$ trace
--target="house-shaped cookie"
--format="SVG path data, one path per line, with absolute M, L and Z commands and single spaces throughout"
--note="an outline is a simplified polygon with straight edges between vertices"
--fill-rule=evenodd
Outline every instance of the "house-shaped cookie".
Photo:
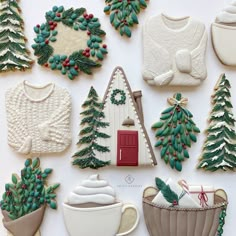
M 113 73 L 104 96 L 104 105 L 103 110 L 106 122 L 109 122 L 109 126 L 105 128 L 100 128 L 102 132 L 103 132 L 111 136 L 107 139 L 99 139 L 100 144 L 109 147 L 110 152 L 98 153 L 96 157 L 104 161 L 110 161 L 110 165 L 121 166 L 153 166 L 157 164 L 147 132 L 144 126 L 144 120 L 141 100 L 142 92 L 138 91 L 132 92 L 125 74 L 122 68 L 116 67 Z

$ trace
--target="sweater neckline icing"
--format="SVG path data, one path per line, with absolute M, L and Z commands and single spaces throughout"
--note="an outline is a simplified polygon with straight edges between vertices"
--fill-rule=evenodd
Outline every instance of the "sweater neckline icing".
M 161 23 L 163 24 L 164 28 L 168 30 L 168 31 L 175 32 L 182 32 L 188 28 L 191 22 L 191 19 L 193 19 L 189 16 L 181 17 L 177 18 L 169 16 L 163 13 L 160 15 Z M 185 25 L 181 27 L 176 29 L 172 28 L 171 28 L 165 23 L 164 19 L 168 20 L 169 22 L 173 22 L 173 23 L 186 20 L 187 19 L 188 19 Z
M 34 85 L 29 83 L 28 81 L 24 80 L 22 84 L 23 90 L 24 95 L 31 101 L 36 102 L 40 102 L 46 100 L 52 93 L 54 91 L 55 85 L 54 83 L 50 83 L 43 85 Z M 50 88 L 48 92 L 43 96 L 36 99 L 37 98 L 34 98 L 27 92 L 26 87 L 28 87 L 35 90 L 42 90 L 48 87 L 50 86 Z

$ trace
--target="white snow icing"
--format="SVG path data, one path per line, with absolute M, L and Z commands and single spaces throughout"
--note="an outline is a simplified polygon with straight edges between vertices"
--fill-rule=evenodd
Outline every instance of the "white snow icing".
M 20 25 L 20 22 L 16 20 L 10 19 L 12 18 L 8 18 L 2 21 L 3 23 L 8 22 L 12 23 L 14 25 Z
M 18 55 L 13 53 L 14 56 L 19 59 L 26 61 L 30 61 L 32 60 L 27 57 L 23 55 Z
M 3 12 L 7 14 L 9 15 L 12 15 L 13 14 L 9 9 Z
M 225 143 L 223 143 L 215 149 L 211 151 L 214 152 L 220 150 L 225 146 Z
M 9 59 L 6 61 L 2 62 L 2 64 L 7 65 L 7 64 L 20 65 L 18 64 L 13 61 Z
M 233 145 L 235 143 L 232 143 L 232 141 L 225 137 L 224 138 L 225 142 L 226 142 Z
M 18 34 L 24 37 L 24 36 L 21 32 L 17 31 L 16 31 L 13 29 L 11 28 L 13 27 L 7 26 L 3 27 L 0 28 L 0 33 L 4 31 L 8 31 L 7 30 L 13 33 Z
M 200 166 L 204 167 L 209 165 L 207 164 L 209 163 L 205 162 Z
M 225 147 L 225 151 L 227 154 L 231 154 L 235 155 L 236 153 L 236 152 L 233 152 L 229 150 Z
M 223 161 L 215 166 L 217 168 L 221 166 L 226 166 L 233 167 L 231 165 L 223 160 Z
M 212 126 L 212 129 L 224 127 L 226 127 L 230 130 L 233 131 L 233 128 L 224 121 L 220 122 Z
M 224 116 L 225 112 L 223 111 L 221 112 L 213 113 L 212 116 L 216 117 L 220 117 Z
M 6 2 L 1 3 L 0 10 L 3 10 L 9 8 L 9 4 L 7 0 Z

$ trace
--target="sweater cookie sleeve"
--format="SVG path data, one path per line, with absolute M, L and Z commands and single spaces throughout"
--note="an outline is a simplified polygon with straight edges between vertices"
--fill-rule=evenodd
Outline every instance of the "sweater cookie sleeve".
M 8 144 L 12 147 L 18 152 L 23 154 L 27 154 L 30 153 L 32 146 L 32 139 L 28 134 L 25 122 L 26 121 L 21 118 L 21 114 L 14 104 L 14 100 L 11 95 L 11 90 L 9 90 L 6 94 L 5 98 L 6 100 L 7 121 L 8 125 Z
M 199 45 L 198 46 L 198 47 L 191 52 L 192 62 L 192 70 L 190 74 L 195 78 L 198 79 L 202 80 L 206 79 L 207 75 L 207 71 L 205 59 L 206 50 L 207 42 L 208 38 L 206 29 L 204 29 L 204 32 Z
M 143 69 L 143 79 L 151 85 L 164 85 L 170 83 L 170 82 L 173 78 L 172 64 L 171 59 L 169 53 L 165 48 L 161 47 L 158 43 L 153 40 L 150 34 L 149 30 L 147 30 L 147 23 L 143 28 L 143 58 L 144 62 Z
M 71 142 L 70 124 L 71 104 L 71 98 L 68 92 L 66 90 L 62 101 L 60 106 L 58 108 L 51 116 L 48 121 L 46 121 L 38 125 L 39 130 L 40 134 L 42 140 L 47 141 L 51 141 L 68 146 Z

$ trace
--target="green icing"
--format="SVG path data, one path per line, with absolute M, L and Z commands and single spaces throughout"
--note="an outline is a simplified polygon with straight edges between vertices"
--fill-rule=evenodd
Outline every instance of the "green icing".
M 188 147 L 191 147 L 191 143 L 197 141 L 196 134 L 200 132 L 199 128 L 195 124 L 192 119 L 193 115 L 184 107 L 187 103 L 187 99 L 182 98 L 182 94 L 178 93 L 173 96 L 173 98 L 167 99 L 171 106 L 162 112 L 161 116 L 160 121 L 153 124 L 152 128 L 156 131 L 155 135 L 157 139 L 155 146 L 160 148 L 160 153 L 161 157 L 167 164 L 169 163 L 172 169 L 176 169 L 178 171 L 182 171 L 182 162 L 187 158 L 189 158 L 189 154 L 187 150 Z
M 16 0 L 11 1 L 7 0 L 2 0 L 0 3 L 0 72 L 12 71 L 19 70 L 23 71 L 32 67 L 33 61 L 29 56 L 29 52 L 26 47 L 26 39 L 23 32 L 24 23 L 20 14 L 21 10 Z
M 219 225 L 217 231 L 217 236 L 222 236 L 223 234 L 223 228 L 225 223 L 226 211 L 226 207 L 224 207 L 221 212 L 219 216 Z
M 114 89 L 111 95 L 110 101 L 111 99 L 112 104 L 119 105 L 124 105 L 126 100 L 126 95 L 124 91 L 119 89 Z M 118 96 L 120 96 L 120 99 L 117 99 Z
M 54 192 L 59 186 L 59 184 L 55 184 L 50 186 L 47 185 L 47 180 L 48 176 L 52 173 L 52 169 L 48 168 L 43 171 L 40 167 L 40 161 L 38 157 L 32 161 L 30 158 L 25 161 L 25 167 L 21 171 L 21 175 L 19 179 L 14 173 L 12 176 L 12 183 L 5 184 L 5 191 L 0 202 L 1 209 L 7 211 L 9 218 L 13 220 L 17 219 L 34 211 L 40 208 L 42 205 L 47 204 L 50 208 L 55 209 L 57 208 L 56 197 L 56 193 Z
M 69 79 L 73 80 L 81 72 L 88 74 L 92 74 L 92 69 L 96 68 L 101 66 L 100 62 L 108 52 L 107 47 L 103 42 L 103 37 L 106 33 L 102 30 L 98 18 L 96 18 L 91 14 L 87 14 L 85 8 L 81 8 L 75 9 L 71 8 L 66 11 L 63 6 L 58 7 L 54 6 L 51 11 L 48 11 L 45 16 L 47 21 L 44 24 L 35 26 L 34 30 L 37 36 L 34 40 L 36 42 L 32 46 L 35 55 L 38 56 L 38 64 L 43 65 L 49 67 L 53 70 L 59 70 L 63 75 L 67 75 Z M 71 55 L 53 55 L 53 43 L 57 41 L 57 37 L 60 37 L 57 30 L 56 31 L 57 25 L 60 22 L 76 31 L 86 31 L 89 38 L 87 42 L 87 48 L 73 52 Z
M 229 169 L 230 170 L 234 170 L 236 166 L 236 145 L 235 120 L 233 116 L 232 109 L 232 105 L 230 99 L 231 96 L 230 91 L 231 86 L 225 75 L 223 75 L 218 82 L 217 86 L 212 97 L 213 108 L 212 109 L 209 120 L 209 126 L 206 131 L 207 136 L 203 146 L 203 150 L 198 168 L 202 168 L 209 171 L 215 171 L 221 169 L 225 171 Z
M 97 93 L 93 87 L 91 87 L 88 96 L 86 100 L 82 106 L 84 110 L 81 114 L 83 117 L 81 123 L 82 128 L 79 134 L 80 138 L 77 144 L 82 147 L 75 153 L 73 157 L 74 157 L 73 165 L 77 165 L 82 169 L 87 168 L 98 169 L 98 168 L 106 166 L 110 164 L 110 161 L 103 161 L 96 158 L 96 152 L 102 152 L 100 153 L 110 152 L 109 148 L 101 145 L 97 142 L 99 138 L 106 139 L 111 137 L 104 133 L 99 131 L 100 128 L 105 128 L 109 126 L 109 123 L 102 121 L 105 117 L 104 112 L 102 111 L 104 103 L 100 102 Z
M 105 13 L 110 15 L 110 23 L 114 26 L 116 30 L 119 30 L 121 36 L 126 35 L 127 37 L 131 37 L 132 35 L 131 28 L 139 23 L 137 15 L 140 13 L 141 9 L 146 9 L 148 0 L 104 0 L 107 5 L 104 9 Z

